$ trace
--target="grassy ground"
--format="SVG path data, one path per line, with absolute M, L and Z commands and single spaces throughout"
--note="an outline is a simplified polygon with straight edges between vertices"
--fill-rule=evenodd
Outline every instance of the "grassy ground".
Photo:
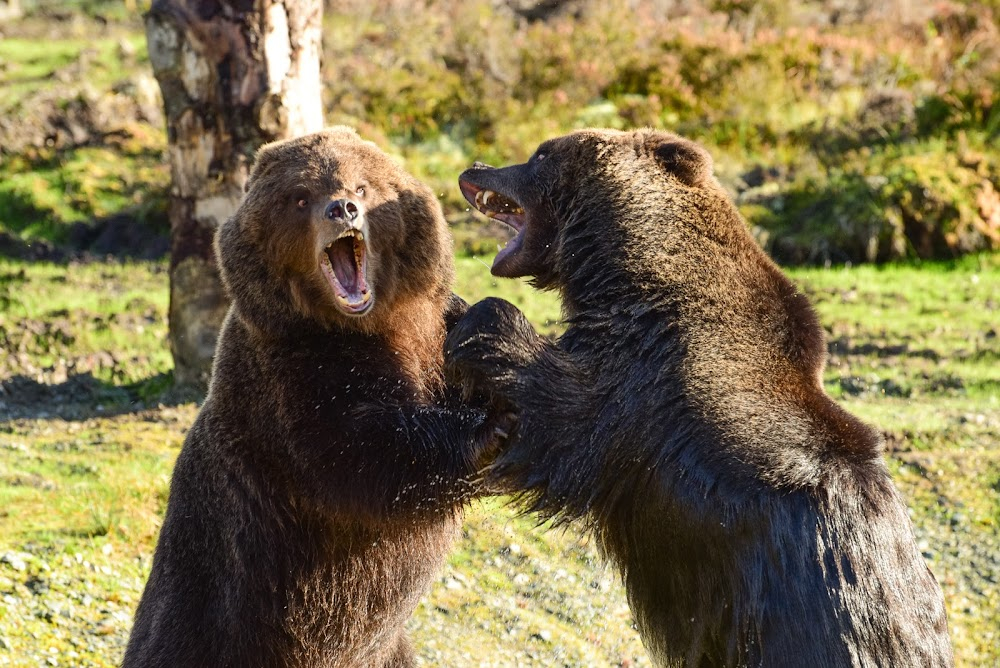
M 0 666 L 113 666 L 119 660 L 149 564 L 166 498 L 171 465 L 198 407 L 162 392 L 170 365 L 165 347 L 166 276 L 162 262 L 53 265 L 0 261 L 0 336 L 8 352 L 0 396 Z M 831 344 L 825 385 L 845 406 L 885 431 L 894 478 L 909 502 L 921 547 L 945 589 L 952 635 L 961 666 L 1000 666 L 1000 390 L 997 369 L 1000 346 L 995 318 L 1000 280 L 1000 256 L 985 255 L 947 264 L 795 270 L 790 273 L 815 300 Z M 614 573 L 603 566 L 591 543 L 575 533 L 544 531 L 495 499 L 475 504 L 468 513 L 463 539 L 409 625 L 424 666 L 649 666 Z M 471 301 L 494 294 L 515 301 L 541 329 L 559 331 L 557 300 L 517 283 L 493 280 L 482 260 L 462 257 L 458 262 L 458 292 Z

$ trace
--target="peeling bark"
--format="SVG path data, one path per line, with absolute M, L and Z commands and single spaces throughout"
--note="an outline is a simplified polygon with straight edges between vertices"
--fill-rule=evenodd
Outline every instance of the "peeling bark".
M 0 21 L 8 21 L 20 18 L 23 14 L 21 6 L 20 0 L 0 0 Z
M 149 55 L 164 100 L 172 181 L 169 212 L 171 225 L 170 306 L 170 343 L 175 365 L 175 382 L 185 385 L 207 386 L 216 336 L 228 306 L 213 253 L 212 240 L 219 225 L 234 212 L 242 196 L 249 165 L 257 148 L 264 143 L 321 129 L 320 74 L 321 0 L 155 0 L 145 18 Z

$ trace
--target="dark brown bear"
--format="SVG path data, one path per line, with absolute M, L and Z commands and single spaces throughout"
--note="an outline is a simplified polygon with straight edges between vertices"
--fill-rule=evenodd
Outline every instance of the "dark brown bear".
M 923 667 L 953 664 L 941 591 L 915 545 L 907 510 L 886 471 L 881 436 L 833 402 L 823 391 L 824 335 L 808 302 L 754 243 L 741 216 L 712 175 L 711 158 L 697 144 L 663 132 L 582 131 L 543 143 L 527 163 L 501 169 L 473 168 L 460 175 L 462 192 L 480 211 L 513 227 L 518 235 L 496 258 L 492 273 L 503 277 L 532 276 L 538 286 L 560 291 L 568 329 L 555 345 L 541 339 L 512 304 L 493 299 L 475 304 L 450 333 L 446 343 L 447 369 L 472 387 L 493 392 L 498 403 L 519 413 L 520 425 L 492 470 L 498 481 L 532 501 L 532 509 L 567 520 L 582 518 L 621 570 L 640 633 L 654 660 L 662 666 Z
M 481 450 L 493 442 L 493 428 L 482 412 L 448 404 L 440 374 L 447 317 L 454 321 L 465 306 L 448 291 L 453 277 L 452 252 L 445 222 L 434 195 L 374 146 L 346 128 L 333 129 L 260 149 L 244 202 L 217 235 L 217 255 L 233 302 L 218 343 L 210 391 L 176 462 L 166 516 L 124 660 L 125 667 L 403 667 L 414 661 L 403 627 L 451 545 Z

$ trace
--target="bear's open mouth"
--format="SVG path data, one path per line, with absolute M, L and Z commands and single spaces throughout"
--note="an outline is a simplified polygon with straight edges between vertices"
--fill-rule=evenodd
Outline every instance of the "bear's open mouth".
M 347 315 L 362 315 L 370 309 L 374 302 L 373 294 L 366 281 L 367 261 L 366 245 L 363 233 L 359 230 L 350 229 L 327 246 L 321 259 L 321 268 L 333 290 L 336 304 Z
M 503 260 L 517 253 L 520 249 L 523 241 L 526 219 L 524 207 L 508 195 L 480 187 L 467 181 L 460 181 L 460 188 L 467 201 L 483 214 L 508 226 L 516 232 L 516 236 L 503 247 L 499 251 L 492 266 L 497 267 Z

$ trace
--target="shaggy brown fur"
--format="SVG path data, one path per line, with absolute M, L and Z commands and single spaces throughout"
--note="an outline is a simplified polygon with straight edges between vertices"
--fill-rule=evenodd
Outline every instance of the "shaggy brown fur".
M 177 460 L 165 521 L 124 661 L 125 667 L 405 667 L 413 663 L 403 626 L 449 550 L 481 451 L 493 444 L 493 428 L 483 413 L 449 401 L 440 374 L 446 319 L 454 323 L 465 305 L 451 295 L 452 253 L 445 222 L 433 193 L 351 129 L 337 128 L 261 148 L 242 205 L 218 233 L 217 252 L 233 303 L 220 337 L 209 394 Z
M 941 591 L 916 547 L 906 509 L 887 473 L 879 434 L 842 409 L 824 393 L 821 377 L 825 356 L 824 335 L 808 302 L 753 241 L 741 216 L 712 176 L 710 156 L 696 144 L 665 132 L 583 131 L 543 143 L 528 163 L 501 169 L 479 168 L 462 173 L 460 184 L 469 202 L 520 231 L 494 263 L 495 275 L 533 277 L 536 284 L 561 291 L 568 329 L 555 345 L 540 338 L 516 308 L 498 299 L 475 304 L 447 337 L 446 350 L 449 371 L 518 413 L 520 425 L 492 471 L 499 482 L 527 497 L 533 509 L 568 520 L 582 517 L 622 572 L 640 632 L 655 661 L 664 666 L 869 666 L 949 666 L 952 662 Z

